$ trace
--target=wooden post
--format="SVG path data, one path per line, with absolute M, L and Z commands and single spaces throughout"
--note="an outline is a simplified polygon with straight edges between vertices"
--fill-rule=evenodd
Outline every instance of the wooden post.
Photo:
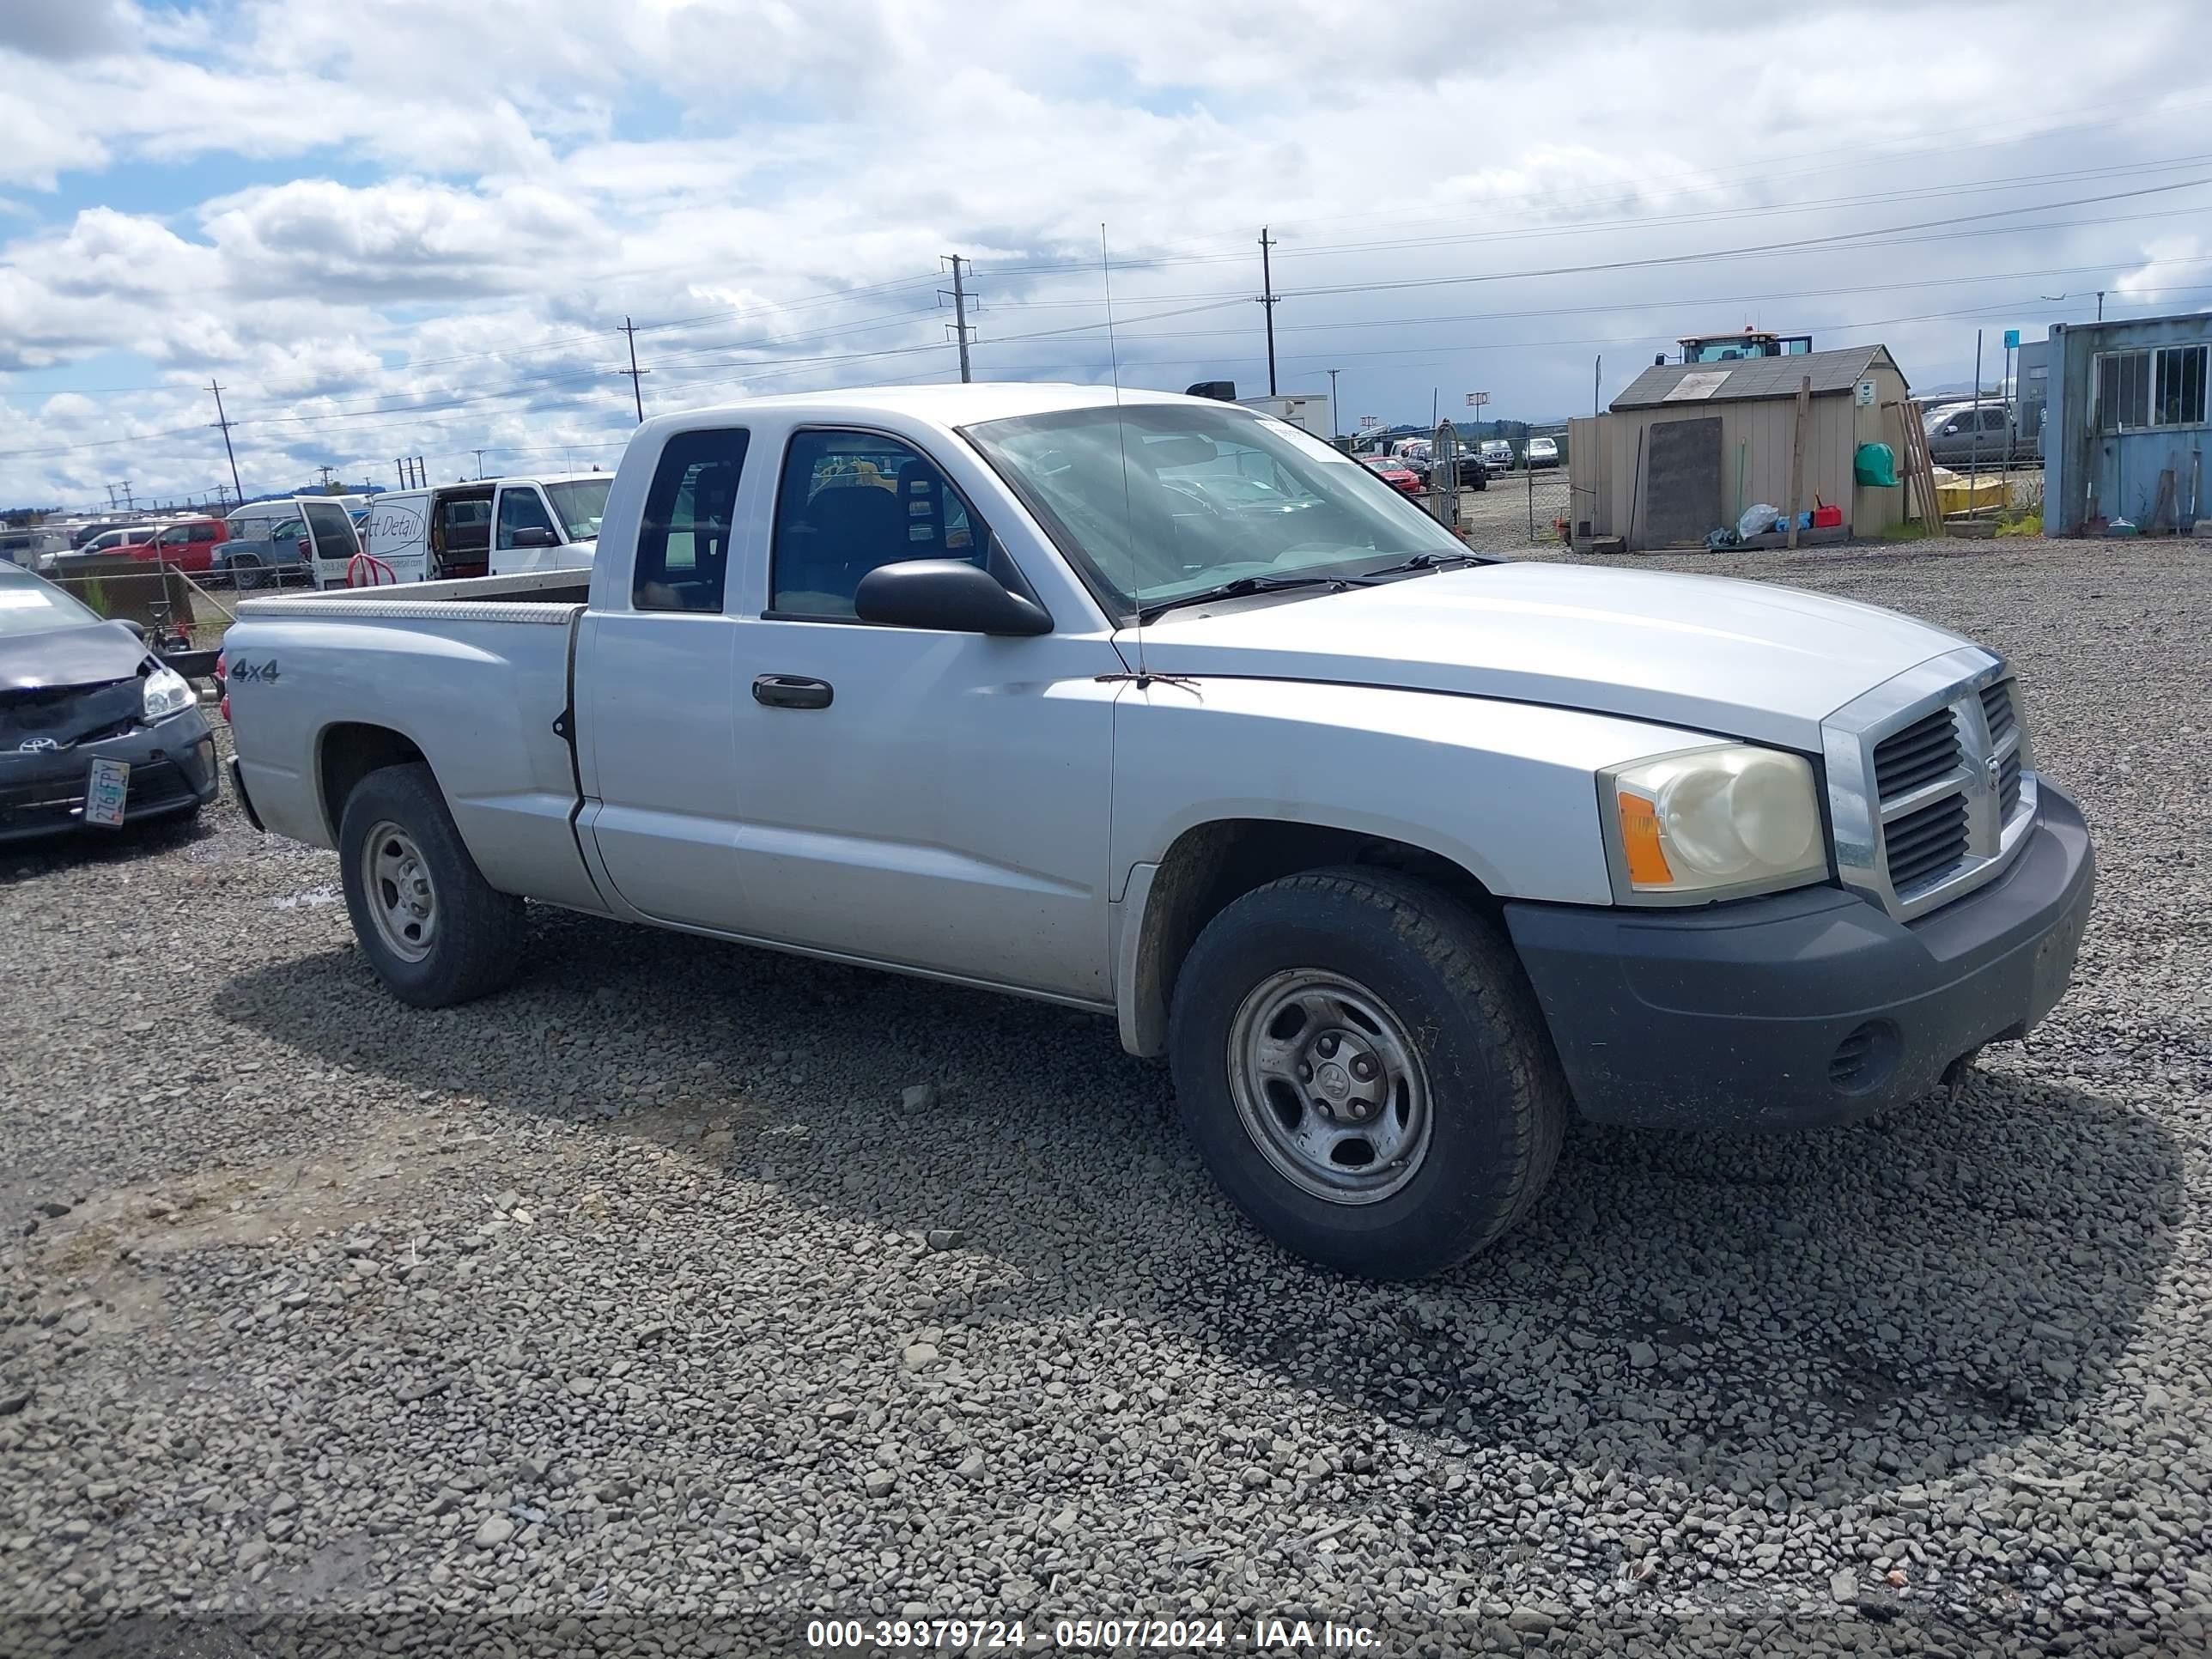
M 1796 400 L 1786 531 L 1786 547 L 1794 550 L 1798 544 L 1798 521 L 1803 494 L 1804 453 L 1811 392 L 1811 376 L 1802 375 Z
M 1636 540 L 1636 523 L 1640 499 L 1640 486 L 1645 433 L 1645 429 L 1640 426 L 1638 432 L 1638 446 L 1627 523 L 1625 528 L 1624 550 L 1629 552 L 1638 552 L 1643 550 Z

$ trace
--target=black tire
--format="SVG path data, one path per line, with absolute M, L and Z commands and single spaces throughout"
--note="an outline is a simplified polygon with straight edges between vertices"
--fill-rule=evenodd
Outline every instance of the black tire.
M 344 896 L 356 935 L 382 982 L 400 1000 L 417 1007 L 443 1007 L 475 1000 L 507 986 L 519 972 L 526 932 L 524 902 L 489 887 L 465 846 L 429 766 L 418 763 L 380 769 L 363 778 L 343 804 L 339 839 Z M 371 832 L 385 823 L 398 826 L 418 849 L 436 899 L 437 928 L 422 959 L 410 961 L 387 944 L 372 912 L 364 856 Z
M 1176 975 L 1169 1047 L 1181 1116 L 1211 1171 L 1240 1210 L 1284 1247 L 1329 1267 L 1382 1279 L 1413 1279 L 1445 1270 L 1476 1255 L 1527 1213 L 1547 1183 L 1559 1158 L 1571 1100 L 1545 1024 L 1519 962 L 1497 929 L 1434 887 L 1386 871 L 1346 867 L 1294 875 L 1260 887 L 1230 904 L 1206 927 Z M 1389 1195 L 1353 1205 L 1313 1195 L 1276 1169 L 1240 1115 L 1231 1077 L 1231 1046 L 1239 1009 L 1277 974 L 1311 967 L 1348 976 L 1381 1000 L 1405 1031 L 1425 1074 L 1430 1138 L 1410 1180 Z
M 230 560 L 229 568 L 234 587 L 240 591 L 255 591 L 262 586 L 265 577 L 258 559 L 251 556 L 240 556 Z

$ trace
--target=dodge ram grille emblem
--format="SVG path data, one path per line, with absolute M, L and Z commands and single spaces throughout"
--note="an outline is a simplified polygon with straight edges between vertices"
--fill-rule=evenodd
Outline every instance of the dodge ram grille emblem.
M 2001 763 L 1998 757 L 1993 754 L 1984 758 L 1984 769 L 1987 782 L 1992 792 L 1999 787 L 2001 777 Z
M 38 736 L 23 739 L 18 745 L 19 752 L 29 752 L 33 753 L 56 750 L 60 746 L 55 738 L 46 736 Z

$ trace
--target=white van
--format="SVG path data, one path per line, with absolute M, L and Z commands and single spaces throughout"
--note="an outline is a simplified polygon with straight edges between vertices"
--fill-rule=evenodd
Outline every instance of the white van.
M 383 566 L 379 579 L 404 582 L 589 566 L 613 475 L 602 472 L 534 478 L 501 478 L 380 495 L 369 512 L 367 551 Z

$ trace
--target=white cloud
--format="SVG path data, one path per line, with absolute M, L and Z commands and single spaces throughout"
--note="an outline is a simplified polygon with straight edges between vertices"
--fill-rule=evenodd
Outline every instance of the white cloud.
M 132 9 L 122 0 L 11 0 L 0 11 L 0 50 L 33 58 L 74 59 L 118 51 L 131 42 L 137 31 Z
M 0 15 L 0 181 L 52 195 L 0 256 L 0 453 L 164 431 L 142 445 L 0 459 L 0 498 L 96 496 L 119 455 L 156 490 L 191 489 L 226 474 L 205 381 L 223 380 L 248 485 L 295 482 L 310 457 L 390 473 L 390 454 L 429 453 L 439 477 L 480 443 L 525 450 L 618 437 L 629 422 L 620 320 L 635 317 L 654 406 L 814 384 L 951 372 L 935 271 L 947 250 L 976 259 L 983 372 L 1097 375 L 1099 222 L 1115 248 L 1123 362 L 1150 384 L 1260 378 L 1255 234 L 1273 226 L 1284 384 L 1316 386 L 1342 367 L 1347 408 L 1425 415 L 1432 385 L 1488 386 L 1494 413 L 1547 415 L 1587 406 L 1592 356 L 1626 369 L 1677 333 L 1759 318 L 1835 340 L 1885 337 L 1921 379 L 1962 377 L 1978 319 L 2038 292 L 2212 285 L 2212 245 L 2172 232 L 2203 193 L 2024 217 L 2142 216 L 2124 222 L 1510 281 L 1438 280 L 1688 253 L 2119 190 L 2194 175 L 2181 170 L 2058 175 L 2172 159 L 2212 101 L 2212 79 L 2168 61 L 2192 14 L 2179 0 L 2137 7 L 2109 28 L 2078 30 L 2060 0 L 1990 1 L 1947 15 L 1944 40 L 2021 43 L 2021 52 L 1906 50 L 1917 9 L 1900 0 L 1789 9 L 1734 0 L 1468 12 L 1459 0 L 1402 0 L 1384 16 L 1333 0 L 1139 0 L 1082 7 L 1012 0 L 545 0 L 527 8 L 438 0 L 264 0 L 177 9 L 19 1 Z M 68 368 L 118 356 L 165 389 L 77 398 Z M 158 199 L 162 180 L 216 172 L 229 157 L 252 170 L 210 199 Z M 2021 78 L 2022 52 L 2065 29 L 2064 89 Z M 1912 198 L 1913 189 L 2027 176 L 2043 185 Z M 144 211 L 102 205 L 106 180 L 126 177 Z M 2001 277 L 2081 265 L 2092 275 Z

